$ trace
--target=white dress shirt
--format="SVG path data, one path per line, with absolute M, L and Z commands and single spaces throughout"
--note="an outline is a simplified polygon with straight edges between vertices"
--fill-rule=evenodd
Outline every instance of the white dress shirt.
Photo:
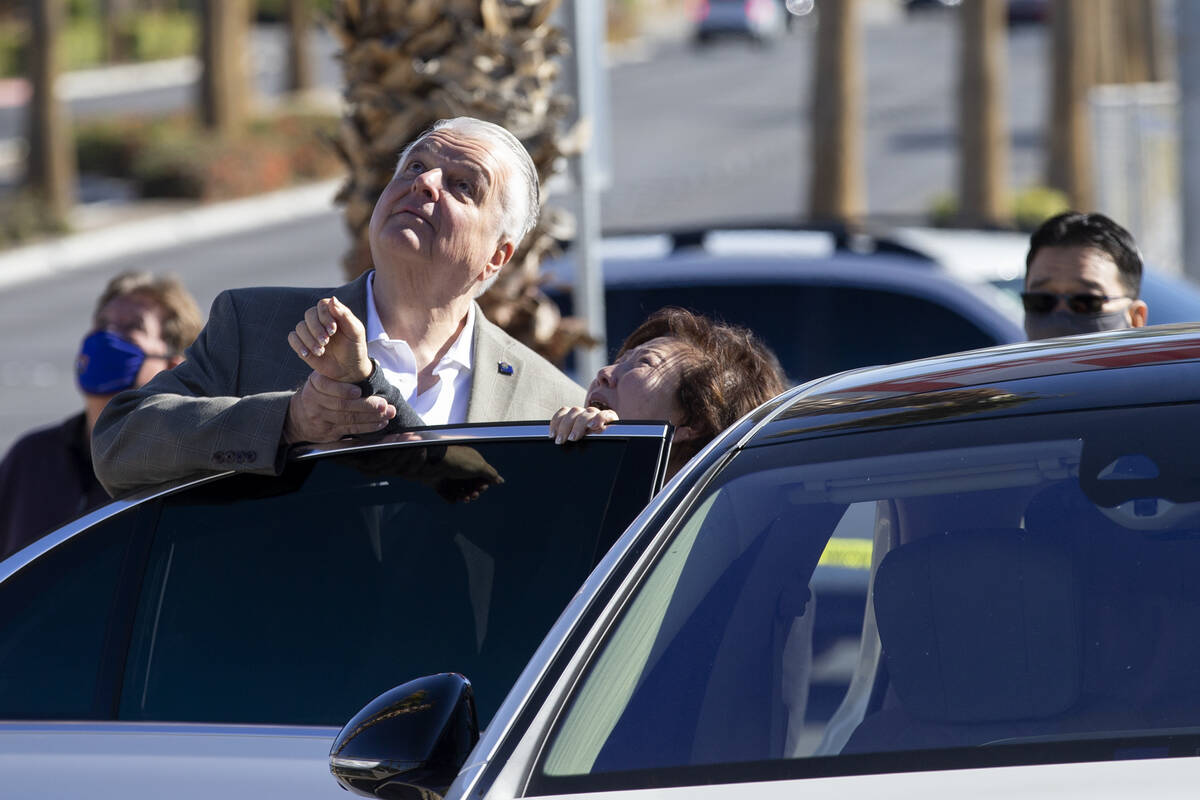
M 417 395 L 417 368 L 414 355 L 408 343 L 403 340 L 390 338 L 380 322 L 373 294 L 374 273 L 368 276 L 366 333 L 368 354 L 377 360 L 385 378 L 398 389 L 412 408 L 430 425 L 462 423 L 466 421 L 473 365 L 472 347 L 476 314 L 474 302 L 470 306 L 466 323 L 459 335 L 433 369 L 433 373 L 439 380 L 424 392 Z

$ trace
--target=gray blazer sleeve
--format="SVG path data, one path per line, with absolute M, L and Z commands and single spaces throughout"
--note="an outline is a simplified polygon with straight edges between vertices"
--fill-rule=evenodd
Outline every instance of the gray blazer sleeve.
M 221 292 L 214 302 L 206 326 L 186 354 L 186 360 L 176 368 L 161 373 L 143 387 L 118 394 L 103 411 L 93 431 L 92 453 L 95 471 L 104 488 L 112 495 L 181 478 L 228 470 L 279 475 L 286 455 L 283 432 L 291 397 L 311 372 L 287 345 L 286 334 L 316 301 L 333 290 L 323 289 L 272 288 Z M 385 381 L 379 392 L 397 408 L 397 415 L 384 433 L 425 425 L 397 390 Z
M 230 469 L 278 475 L 283 463 L 282 432 L 291 396 L 309 369 L 291 353 L 290 360 L 300 363 L 300 369 L 293 368 L 290 385 L 277 383 L 277 390 L 243 393 L 243 333 L 237 306 L 230 292 L 224 292 L 214 301 L 209 321 L 178 367 L 160 373 L 145 386 L 118 394 L 103 411 L 93 431 L 93 460 L 96 474 L 104 488 L 112 495 L 196 474 Z M 258 341 L 258 346 L 273 351 L 272 344 Z M 278 351 L 269 357 L 283 359 L 285 354 Z

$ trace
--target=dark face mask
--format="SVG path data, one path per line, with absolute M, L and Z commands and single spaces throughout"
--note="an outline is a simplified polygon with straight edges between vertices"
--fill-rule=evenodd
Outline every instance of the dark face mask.
M 1105 312 L 1092 315 L 1076 313 L 1061 308 L 1042 314 L 1026 312 L 1024 326 L 1028 339 L 1035 340 L 1064 336 L 1122 329 L 1130 327 L 1126 310 Z
M 133 387 L 139 371 L 147 356 L 138 346 L 109 331 L 95 331 L 84 338 L 76 363 L 77 382 L 84 393 L 95 395 L 110 395 Z

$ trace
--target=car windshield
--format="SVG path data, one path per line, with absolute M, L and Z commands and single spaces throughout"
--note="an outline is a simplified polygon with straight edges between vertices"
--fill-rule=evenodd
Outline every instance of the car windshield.
M 742 452 L 695 503 L 660 549 L 570 698 L 533 781 L 538 792 L 662 785 L 1193 754 L 1200 743 L 1199 711 L 1200 585 L 1192 576 L 1200 558 L 1200 457 L 1190 439 L 1200 407 L 1185 405 L 1052 414 L 871 432 L 755 447 Z

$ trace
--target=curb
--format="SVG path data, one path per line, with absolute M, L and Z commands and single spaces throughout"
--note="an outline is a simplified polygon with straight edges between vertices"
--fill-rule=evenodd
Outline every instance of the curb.
M 83 269 L 102 262 L 250 230 L 262 226 L 287 222 L 335 210 L 332 198 L 344 180 L 339 178 L 248 198 L 161 214 L 131 222 L 119 223 L 99 229 L 58 238 L 0 253 L 0 288 L 9 287 L 41 277 Z

